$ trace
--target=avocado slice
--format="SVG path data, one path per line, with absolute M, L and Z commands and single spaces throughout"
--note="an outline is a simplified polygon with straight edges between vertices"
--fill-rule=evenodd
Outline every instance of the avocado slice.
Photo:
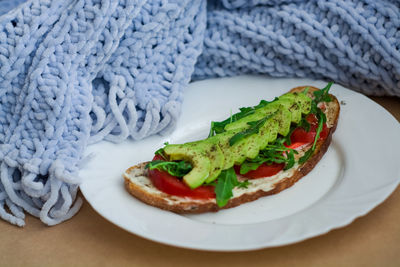
M 205 152 L 205 150 L 198 146 L 191 143 L 176 145 L 168 145 L 164 147 L 164 153 L 169 156 L 169 160 L 173 161 L 178 160 L 184 160 L 188 161 L 192 164 L 193 168 L 190 172 L 183 177 L 183 181 L 191 188 L 193 189 L 203 184 L 205 180 L 209 177 L 211 170 L 211 162 L 209 157 Z
M 285 100 L 283 99 L 294 101 L 298 106 L 296 110 L 299 110 L 301 113 L 306 114 L 310 112 L 312 99 L 305 94 L 301 92 L 296 92 L 294 93 L 288 93 L 283 95 L 279 97 L 279 100 Z M 301 115 L 299 120 L 300 122 L 301 117 Z M 291 110 L 290 107 L 289 110 Z
M 205 140 L 205 143 L 209 143 L 203 148 L 207 150 L 205 151 L 209 156 L 210 161 L 211 165 L 209 176 L 206 180 L 207 181 L 204 182 L 209 183 L 216 179 L 219 175 L 223 169 L 223 164 L 224 166 L 225 159 L 224 155 L 221 150 L 218 138 L 210 138 Z
M 291 93 L 292 94 L 286 94 L 280 97 L 279 96 L 279 100 L 286 100 L 290 101 L 291 104 L 287 107 L 288 109 L 291 113 L 291 121 L 295 123 L 299 123 L 301 119 L 302 112 L 300 108 L 301 107 L 300 105 L 301 101 L 297 99 L 301 99 L 295 95 Z
M 235 161 L 235 154 L 232 148 L 229 144 L 229 141 L 235 133 L 239 132 L 237 131 L 227 131 L 229 132 L 224 132 L 215 136 L 211 137 L 217 139 L 218 139 L 219 146 L 224 157 L 224 163 L 222 166 L 222 170 L 227 169 L 233 166 Z
M 283 107 L 281 107 L 275 115 L 274 117 L 273 115 L 273 120 L 275 120 L 278 125 L 278 133 L 282 135 L 282 136 L 286 136 L 289 132 L 290 131 L 291 119 L 291 112 Z

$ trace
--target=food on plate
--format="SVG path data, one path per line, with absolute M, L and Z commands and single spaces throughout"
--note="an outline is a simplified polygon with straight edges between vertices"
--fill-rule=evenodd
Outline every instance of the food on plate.
M 275 194 L 291 186 L 313 169 L 327 150 L 338 122 L 340 106 L 336 97 L 328 92 L 333 83 L 329 83 L 325 88 L 321 89 L 310 86 L 297 87 L 271 101 L 262 100 L 257 106 L 240 108 L 239 112 L 220 122 L 211 122 L 210 135 L 202 140 L 180 144 L 168 144 L 156 151 L 152 161 L 138 164 L 127 169 L 123 175 L 127 191 L 138 199 L 152 206 L 179 213 L 199 213 L 235 207 L 268 195 Z

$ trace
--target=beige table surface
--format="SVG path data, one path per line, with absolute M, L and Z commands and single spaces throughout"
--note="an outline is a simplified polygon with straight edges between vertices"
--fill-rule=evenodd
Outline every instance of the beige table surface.
M 357 219 L 348 226 L 296 244 L 280 247 L 247 252 L 226 253 L 197 251 L 172 247 L 149 241 L 129 233 L 108 222 L 95 212 L 86 201 L 78 214 L 70 220 L 54 227 L 48 227 L 42 224 L 35 218 L 28 216 L 25 228 L 19 228 L 0 221 L 0 266 L 144 266 L 183 266 L 187 267 L 196 266 L 337 266 L 400 266 L 400 187 L 383 203 L 366 215 Z M 381 98 L 372 98 L 387 109 L 400 121 L 400 98 Z

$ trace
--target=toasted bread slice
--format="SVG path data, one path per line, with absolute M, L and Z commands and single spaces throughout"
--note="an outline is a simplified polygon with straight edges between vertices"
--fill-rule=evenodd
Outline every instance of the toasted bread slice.
M 327 126 L 330 130 L 327 138 L 317 142 L 315 151 L 308 161 L 301 165 L 297 164 L 292 168 L 270 177 L 251 179 L 250 184 L 247 188 L 233 188 L 233 196 L 225 206 L 221 208 L 216 203 L 216 199 L 196 199 L 171 195 L 165 193 L 157 189 L 152 183 L 148 177 L 148 172 L 145 168 L 147 162 L 133 166 L 126 170 L 124 174 L 125 186 L 128 192 L 140 200 L 150 205 L 166 210 L 178 213 L 201 213 L 230 208 L 255 200 L 261 197 L 278 193 L 283 190 L 290 187 L 300 179 L 309 173 L 320 160 L 327 150 L 332 140 L 332 135 L 336 128 L 338 122 L 340 107 L 338 100 L 335 96 L 331 95 L 332 101 L 325 104 L 325 112 L 327 119 Z M 312 145 L 300 148 L 297 158 L 301 157 Z M 300 92 L 304 90 L 306 86 L 293 88 L 290 92 Z M 308 93 L 312 98 L 312 93 L 318 89 L 308 85 L 309 89 Z M 246 179 L 238 174 L 238 180 Z

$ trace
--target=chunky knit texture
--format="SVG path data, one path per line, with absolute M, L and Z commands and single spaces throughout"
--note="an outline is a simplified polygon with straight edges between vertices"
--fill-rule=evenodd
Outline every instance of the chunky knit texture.
M 46 224 L 53 225 L 68 219 L 78 211 L 82 201 L 76 197 L 79 183 L 78 168 L 85 146 L 103 140 L 119 142 L 129 138 L 139 140 L 150 135 L 170 131 L 179 115 L 183 90 L 190 80 L 250 73 L 279 77 L 306 77 L 332 80 L 371 95 L 400 95 L 400 11 L 398 2 L 365 0 L 361 1 L 241 0 L 210 1 L 206 7 L 206 0 L 32 0 L 26 1 L 0 1 L 0 63 L 0 217 L 19 226 L 24 225 L 24 211 L 37 216 Z

